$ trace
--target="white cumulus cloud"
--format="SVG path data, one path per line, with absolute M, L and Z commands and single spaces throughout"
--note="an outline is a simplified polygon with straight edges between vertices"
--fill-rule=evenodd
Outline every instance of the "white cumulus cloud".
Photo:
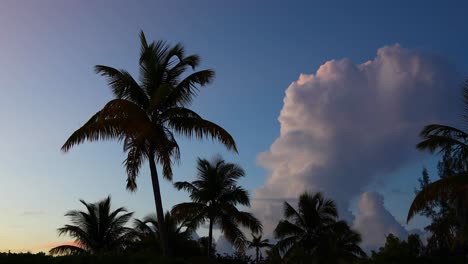
M 380 194 L 376 192 L 366 192 L 361 195 L 359 202 L 359 212 L 356 217 L 353 226 L 353 228 L 361 233 L 363 240 L 362 247 L 368 250 L 377 249 L 376 247 L 385 243 L 386 237 L 390 233 L 402 239 L 407 239 L 408 233 L 407 231 L 384 206 L 384 197 Z
M 224 235 L 221 235 L 216 242 L 216 250 L 217 254 L 223 255 L 225 254 L 230 255 L 234 253 L 235 251 L 233 245 L 226 239 Z
M 448 122 L 456 114 L 460 92 L 458 88 L 459 77 L 453 66 L 437 55 L 402 48 L 399 44 L 378 49 L 376 57 L 362 64 L 356 64 L 348 59 L 326 61 L 314 74 L 303 74 L 287 88 L 283 107 L 279 116 L 280 128 L 280 136 L 274 141 L 269 149 L 258 156 L 258 164 L 265 168 L 269 173 L 263 186 L 256 189 L 253 210 L 264 223 L 266 232 L 270 232 L 281 216 L 283 199 L 296 198 L 303 191 L 323 191 L 327 197 L 336 199 L 342 217 L 350 221 L 355 218 L 349 210 L 349 202 L 360 195 L 368 185 L 380 177 L 389 177 L 403 166 L 422 156 L 415 148 L 421 128 L 431 122 Z

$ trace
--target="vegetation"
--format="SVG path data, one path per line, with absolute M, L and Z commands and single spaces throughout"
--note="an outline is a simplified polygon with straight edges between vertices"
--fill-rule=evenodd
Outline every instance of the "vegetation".
M 246 173 L 240 165 L 226 161 L 219 155 L 210 160 L 198 158 L 195 181 L 174 182 L 174 189 L 187 191 L 191 201 L 175 205 L 169 213 L 163 210 L 157 166 L 159 166 L 165 179 L 172 181 L 172 165 L 181 158 L 176 136 L 201 139 L 211 138 L 220 142 L 229 150 L 237 152 L 236 144 L 232 136 L 220 126 L 203 118 L 189 108 L 200 87 L 208 85 L 214 78 L 214 70 L 196 70 L 200 62 L 199 55 L 186 55 L 182 44 L 172 46 L 163 41 L 148 42 L 142 31 L 140 37 L 139 77 L 137 82 L 127 71 L 101 65 L 95 66 L 96 73 L 104 76 L 115 97 L 69 137 L 61 148 L 65 152 L 85 141 L 116 140 L 122 143 L 127 156 L 124 162 L 127 175 L 127 189 L 134 192 L 137 188 L 137 178 L 144 163 L 149 163 L 156 214 L 140 219 L 133 219 L 133 227 L 129 224 L 134 214 L 123 207 L 112 210 L 110 196 L 95 203 L 80 201 L 85 207 L 84 211 L 75 210 L 65 213 L 71 222 L 58 229 L 59 236 L 67 235 L 74 239 L 73 243 L 61 245 L 50 249 L 49 253 L 0 253 L 0 263 L 204 263 L 223 264 L 328 263 L 333 264 L 442 263 L 468 263 L 468 132 L 451 126 L 436 124 L 427 125 L 420 134 L 422 141 L 417 145 L 418 149 L 443 154 L 438 166 L 438 180 L 431 182 L 428 171 L 424 169 L 407 217 L 408 222 L 418 213 L 432 221 L 424 229 L 430 234 L 425 244 L 417 234 L 411 234 L 404 240 L 392 234 L 387 235 L 385 244 L 368 256 L 361 247 L 361 236 L 339 217 L 335 202 L 322 194 L 305 192 L 298 197 L 297 206 L 284 202 L 284 219 L 279 222 L 274 230 L 275 244 L 262 237 L 262 223 L 249 212 L 240 210 L 237 206 L 250 207 L 250 196 L 246 189 L 237 184 Z M 217 227 L 235 248 L 235 253 L 230 255 L 217 254 L 212 232 Z M 463 85 L 465 113 L 463 117 L 468 123 L 468 78 Z M 208 235 L 197 240 L 193 237 L 198 228 L 204 224 L 208 225 Z M 255 259 L 246 253 L 246 249 L 255 250 Z M 252 240 L 247 239 L 245 231 L 251 232 Z M 262 255 L 262 250 L 266 251 L 266 259 Z
M 208 247 L 207 254 L 210 254 L 212 246 L 213 230 L 214 225 L 218 225 L 226 238 L 229 241 L 234 245 L 237 250 L 243 251 L 248 241 L 244 234 L 238 227 L 243 226 L 254 232 L 261 232 L 262 228 L 261 224 L 252 214 L 238 210 L 235 205 L 251 206 L 248 191 L 237 185 L 237 180 L 245 175 L 244 170 L 236 164 L 226 162 L 220 157 L 215 157 L 211 161 L 204 159 L 198 159 L 196 180 L 192 182 L 177 182 L 173 185 L 179 190 L 185 190 L 189 192 L 192 202 L 178 204 L 172 209 L 172 213 L 177 217 L 183 217 L 190 218 L 197 226 L 208 221 L 209 226 Z
M 446 125 L 432 124 L 425 127 L 421 133 L 423 140 L 416 147 L 422 150 L 427 150 L 431 152 L 439 151 L 443 155 L 443 159 L 439 164 L 439 180 L 430 183 L 427 172 L 424 172 L 423 177 L 420 181 L 420 189 L 410 207 L 407 220 L 410 221 L 415 214 L 420 213 L 432 219 L 432 224 L 425 228 L 432 233 L 432 237 L 428 240 L 431 252 L 437 255 L 445 255 L 460 254 L 466 257 L 468 250 L 468 193 L 467 189 L 468 185 L 468 134 L 462 130 Z M 468 79 L 463 85 L 465 113 L 463 117 L 467 122 L 468 118 Z
M 197 241 L 192 239 L 192 234 L 196 231 L 188 219 L 176 219 L 169 213 L 165 213 L 165 224 L 169 245 L 172 247 L 179 257 L 185 257 L 189 256 L 200 255 L 200 246 Z M 146 216 L 143 220 L 135 219 L 134 224 L 134 232 L 137 239 L 131 246 L 130 251 L 142 253 L 143 252 L 149 254 L 161 254 L 162 252 L 160 229 L 160 226 L 155 216 Z M 157 251 L 153 250 L 157 247 Z
M 64 215 L 69 217 L 72 224 L 68 224 L 63 227 L 58 229 L 60 235 L 68 234 L 75 239 L 75 245 L 63 245 L 55 247 L 50 250 L 51 254 L 67 255 L 84 254 L 84 253 L 101 255 L 102 254 L 108 254 L 114 252 L 123 252 L 128 245 L 132 242 L 133 230 L 125 226 L 132 216 L 133 213 L 128 213 L 125 208 L 121 207 L 111 212 L 110 196 L 107 198 L 99 202 L 92 204 L 87 203 L 81 199 L 80 202 L 86 207 L 86 211 L 70 211 Z
M 342 221 L 338 221 L 338 214 L 334 200 L 325 199 L 321 193 L 312 194 L 304 193 L 299 197 L 298 210 L 285 201 L 284 206 L 284 214 L 285 220 L 281 220 L 274 231 L 275 235 L 279 240 L 276 246 L 276 250 L 283 256 L 284 263 L 308 263 L 312 260 L 318 263 L 350 263 L 366 256 L 365 252 L 358 245 L 361 241 L 360 235 L 349 228 L 346 222 Z
M 248 246 L 248 248 L 253 249 L 255 249 L 255 262 L 258 264 L 262 256 L 261 255 L 261 250 L 264 248 L 271 248 L 273 245 L 269 243 L 269 239 L 264 239 L 263 240 L 262 235 L 254 236 L 256 235 L 252 233 L 251 236 L 252 236 L 252 240 L 247 242 Z
M 214 71 L 210 70 L 197 71 L 183 77 L 188 68 L 196 69 L 200 62 L 199 55 L 185 55 L 184 47 L 180 44 L 171 46 L 162 41 L 148 43 L 143 31 L 140 35 L 141 48 L 139 62 L 140 82 L 136 81 L 127 71 L 101 65 L 95 66 L 96 73 L 106 77 L 115 98 L 109 102 L 80 128 L 73 133 L 63 145 L 62 150 L 66 152 L 74 146 L 82 143 L 86 140 L 90 141 L 105 140 L 117 140 L 123 142 L 123 149 L 128 154 L 124 163 L 127 173 L 127 188 L 133 192 L 137 187 L 136 179 L 143 162 L 148 161 L 150 168 L 156 211 L 159 225 L 164 226 L 164 213 L 162 204 L 156 163 L 162 166 L 163 175 L 167 180 L 172 180 L 172 163 L 180 157 L 179 147 L 176 140 L 175 135 L 180 135 L 199 138 L 210 137 L 221 142 L 229 149 L 237 151 L 235 142 L 231 135 L 221 127 L 203 118 L 193 111 L 187 108 L 197 93 L 197 86 L 204 86 L 211 82 L 214 76 Z M 165 253 L 170 255 L 170 249 L 165 228 L 161 228 L 161 242 Z

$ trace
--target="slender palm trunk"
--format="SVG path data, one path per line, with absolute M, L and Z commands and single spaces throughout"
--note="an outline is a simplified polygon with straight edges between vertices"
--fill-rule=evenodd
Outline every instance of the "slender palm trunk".
M 169 256 L 171 255 L 167 234 L 167 230 L 164 219 L 164 213 L 162 205 L 161 195 L 158 177 L 156 166 L 153 155 L 150 155 L 149 161 L 152 183 L 154 198 L 156 208 L 157 218 L 158 221 L 160 238 L 163 252 L 164 255 Z
M 208 250 L 207 255 L 210 256 L 211 256 L 212 246 L 212 239 L 213 233 L 212 235 L 213 225 L 213 220 L 214 219 L 210 218 L 209 228 L 208 245 Z
M 259 262 L 259 247 L 256 247 L 256 263 L 258 264 Z

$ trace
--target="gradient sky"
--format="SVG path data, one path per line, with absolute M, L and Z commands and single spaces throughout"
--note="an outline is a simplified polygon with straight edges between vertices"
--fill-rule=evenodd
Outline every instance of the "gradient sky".
M 282 108 L 285 89 L 303 73 L 314 73 L 325 61 L 346 57 L 358 64 L 374 58 L 378 48 L 398 43 L 407 48 L 437 53 L 453 63 L 461 74 L 468 73 L 468 30 L 466 22 L 467 1 L 297 1 L 241 1 L 49 1 L 4 0 L 0 2 L 0 185 L 0 250 L 41 250 L 67 238 L 57 238 L 56 229 L 67 222 L 63 215 L 67 210 L 80 208 L 78 198 L 92 202 L 111 194 L 115 206 L 125 206 L 139 217 L 154 212 L 148 172 L 145 166 L 138 181 L 139 189 L 135 194 L 125 191 L 125 173 L 122 167 L 124 156 L 120 145 L 114 142 L 83 144 L 65 155 L 59 149 L 67 137 L 112 97 L 103 79 L 92 72 L 95 64 L 109 65 L 136 73 L 139 49 L 138 32 L 144 30 L 149 40 L 164 39 L 171 43 L 182 42 L 190 53 L 201 54 L 203 68 L 214 68 L 217 74 L 214 84 L 201 91 L 193 106 L 196 111 L 226 128 L 237 139 L 240 155 L 229 153 L 217 143 L 181 140 L 182 162 L 174 171 L 174 181 L 193 178 L 196 157 L 209 157 L 220 152 L 227 160 L 240 163 L 247 170 L 247 177 L 240 182 L 251 191 L 264 183 L 267 172 L 256 163 L 257 155 L 268 149 L 279 133 L 278 115 Z M 426 156 L 380 183 L 375 183 L 373 188 L 385 196 L 386 206 L 399 221 L 403 221 L 422 167 L 435 168 L 435 158 Z M 165 181 L 161 187 L 165 208 L 186 200 L 188 195 L 175 190 Z M 420 227 L 424 220 L 418 220 L 409 227 Z

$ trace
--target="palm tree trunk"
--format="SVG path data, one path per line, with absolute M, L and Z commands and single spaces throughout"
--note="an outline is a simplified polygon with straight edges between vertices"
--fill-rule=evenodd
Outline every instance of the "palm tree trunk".
M 151 175 L 152 183 L 154 198 L 156 209 L 160 237 L 163 253 L 166 257 L 171 255 L 167 234 L 167 230 L 164 219 L 164 213 L 162 205 L 161 195 L 157 171 L 156 166 L 152 153 L 149 157 L 149 162 Z
M 259 247 L 256 247 L 256 263 L 258 264 L 259 262 Z
M 211 217 L 210 219 L 209 228 L 208 245 L 208 250 L 207 255 L 210 256 L 211 256 L 212 246 L 212 239 L 213 233 L 212 235 L 213 225 L 213 221 Z

